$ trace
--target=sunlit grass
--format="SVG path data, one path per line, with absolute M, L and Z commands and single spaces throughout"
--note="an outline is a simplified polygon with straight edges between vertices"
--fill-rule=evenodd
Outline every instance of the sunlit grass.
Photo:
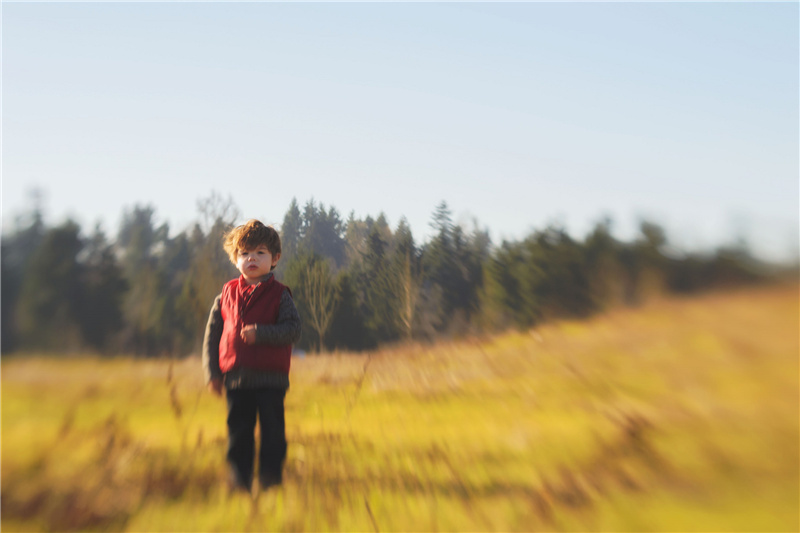
M 339 354 L 294 359 L 286 407 L 289 448 L 284 486 L 253 495 L 229 494 L 225 486 L 225 402 L 204 391 L 198 359 L 164 360 L 28 357 L 2 360 L 2 530 L 253 531 L 576 531 L 797 531 L 799 517 L 798 287 L 773 287 L 687 299 L 667 300 L 635 310 L 618 310 L 588 321 L 551 323 L 535 330 L 459 342 L 398 347 L 368 354 Z

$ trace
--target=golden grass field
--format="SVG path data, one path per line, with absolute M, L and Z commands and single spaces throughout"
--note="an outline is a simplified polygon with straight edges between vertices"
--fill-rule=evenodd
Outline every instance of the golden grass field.
M 204 390 L 199 359 L 153 360 L 19 356 L 2 360 L 2 531 L 799 531 L 800 474 L 798 288 L 794 285 L 741 290 L 684 299 L 668 299 L 638 308 L 614 311 L 587 321 L 555 322 L 527 332 L 457 342 L 399 347 L 366 354 L 331 354 L 294 360 L 286 408 L 289 449 L 283 486 L 253 495 L 227 493 L 224 458 L 226 438 L 224 401 Z

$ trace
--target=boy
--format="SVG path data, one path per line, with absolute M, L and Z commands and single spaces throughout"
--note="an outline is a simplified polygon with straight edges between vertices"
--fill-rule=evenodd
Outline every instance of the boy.
M 299 339 L 301 323 L 289 289 L 277 281 L 272 272 L 281 256 L 280 238 L 274 228 L 266 226 L 258 220 L 252 220 L 226 233 L 223 247 L 242 275 L 226 283 L 212 306 L 205 332 L 203 346 L 203 367 L 208 388 L 219 396 L 225 387 L 228 411 L 227 422 L 229 437 L 227 457 L 230 466 L 232 486 L 249 492 L 252 484 L 255 449 L 254 433 L 257 415 L 260 423 L 261 441 L 259 456 L 259 480 L 263 489 L 280 484 L 287 447 L 285 433 L 284 400 L 289 384 L 291 345 Z

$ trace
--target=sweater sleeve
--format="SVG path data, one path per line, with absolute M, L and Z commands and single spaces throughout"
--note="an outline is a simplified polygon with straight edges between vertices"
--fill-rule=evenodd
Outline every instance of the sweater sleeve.
M 215 378 L 222 379 L 222 374 L 219 365 L 219 346 L 224 324 L 220 308 L 220 303 L 221 295 L 218 295 L 215 299 L 210 312 L 205 330 L 202 351 L 202 362 L 205 380 L 206 384 Z
M 299 340 L 301 332 L 301 322 L 299 314 L 294 304 L 293 299 L 288 289 L 284 289 L 282 293 L 279 308 L 278 317 L 275 324 L 256 324 L 256 343 L 278 346 L 294 344 Z

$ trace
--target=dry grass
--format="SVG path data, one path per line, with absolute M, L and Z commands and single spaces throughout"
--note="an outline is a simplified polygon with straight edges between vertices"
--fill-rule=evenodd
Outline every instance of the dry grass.
M 4 531 L 590 531 L 798 531 L 799 412 L 798 407 L 798 288 L 783 286 L 659 302 L 636 310 L 619 310 L 585 322 L 558 322 L 532 331 L 453 343 L 407 346 L 366 354 L 336 354 L 294 360 L 287 406 L 287 431 L 290 444 L 283 487 L 250 496 L 228 493 L 224 485 L 225 403 L 204 392 L 198 360 L 162 361 L 67 359 L 33 356 L 2 360 L 2 527 Z

